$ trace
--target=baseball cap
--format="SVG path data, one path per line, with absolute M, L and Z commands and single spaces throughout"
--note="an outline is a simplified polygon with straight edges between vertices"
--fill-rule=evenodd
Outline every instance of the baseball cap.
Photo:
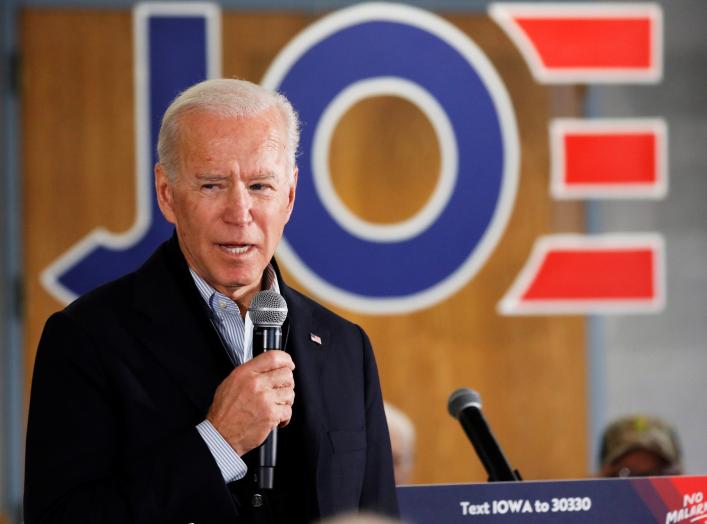
M 645 450 L 653 452 L 670 464 L 677 464 L 681 462 L 681 450 L 677 435 L 673 427 L 661 418 L 641 415 L 633 415 L 620 418 L 610 424 L 605 430 L 601 441 L 599 461 L 602 467 L 611 464 L 622 456 L 631 451 L 638 450 Z

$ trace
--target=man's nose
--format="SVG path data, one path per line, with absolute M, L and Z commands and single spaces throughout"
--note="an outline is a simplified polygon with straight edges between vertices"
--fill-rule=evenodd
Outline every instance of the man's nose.
M 223 219 L 226 223 L 238 225 L 243 225 L 250 222 L 252 218 L 251 214 L 252 202 L 251 196 L 245 187 L 235 184 L 228 193 L 223 214 Z

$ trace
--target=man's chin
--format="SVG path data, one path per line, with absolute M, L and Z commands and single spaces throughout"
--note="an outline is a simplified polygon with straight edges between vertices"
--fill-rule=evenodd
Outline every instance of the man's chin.
M 228 296 L 241 296 L 245 293 L 259 290 L 262 274 L 257 275 L 239 275 L 238 277 L 230 276 L 227 278 L 220 279 L 215 288 Z

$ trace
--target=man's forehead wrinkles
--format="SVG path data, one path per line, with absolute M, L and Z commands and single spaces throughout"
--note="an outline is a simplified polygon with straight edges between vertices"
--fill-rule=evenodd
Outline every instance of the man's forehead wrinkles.
M 270 150 L 279 151 L 284 150 L 285 145 L 280 138 L 275 132 L 273 132 L 266 137 L 258 147 L 259 150 Z
M 211 159 L 213 155 L 212 152 L 217 151 L 224 147 L 229 147 L 233 145 L 246 145 L 248 140 L 241 135 L 227 134 L 221 136 L 213 137 L 205 143 L 200 144 L 196 141 L 184 140 L 184 150 L 187 154 L 191 153 L 195 156 L 201 156 L 207 159 Z M 285 144 L 280 138 L 277 133 L 274 132 L 258 143 L 254 144 L 250 144 L 252 148 L 251 151 L 254 154 L 273 151 L 278 152 L 285 150 Z

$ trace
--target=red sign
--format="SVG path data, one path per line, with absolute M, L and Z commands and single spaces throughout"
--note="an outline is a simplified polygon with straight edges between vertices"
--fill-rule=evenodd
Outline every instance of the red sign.
M 501 312 L 505 314 L 576 314 L 638 312 L 654 312 L 662 309 L 664 302 L 664 286 L 663 239 L 657 234 L 636 234 L 632 235 L 552 235 L 543 237 L 537 241 L 530 258 L 507 294 L 500 303 Z
M 601 119 L 592 120 L 574 119 L 557 119 L 551 125 L 550 140 L 552 167 L 551 175 L 552 193 L 555 198 L 663 198 L 667 191 L 667 133 L 664 121 L 657 119 L 623 120 Z
M 659 80 L 662 74 L 662 12 L 657 6 L 650 4 L 549 4 L 501 3 L 492 5 L 489 12 L 515 43 L 528 62 L 535 78 L 542 83 L 626 82 L 654 82 Z

